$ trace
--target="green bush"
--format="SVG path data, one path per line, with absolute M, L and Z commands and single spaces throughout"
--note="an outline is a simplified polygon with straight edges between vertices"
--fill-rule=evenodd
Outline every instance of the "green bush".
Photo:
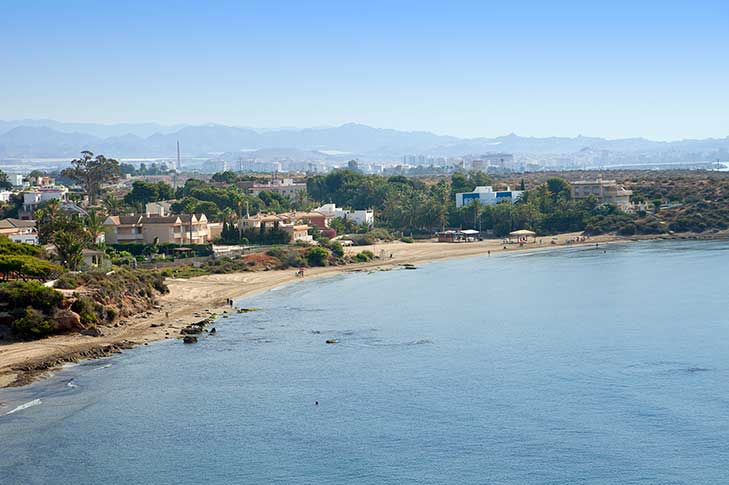
M 117 318 L 118 314 L 119 313 L 117 309 L 113 307 L 107 307 L 106 310 L 106 317 L 107 321 L 112 322 Z
M 374 253 L 368 250 L 367 250 L 357 253 L 354 257 L 357 262 L 366 262 L 371 261 L 375 257 Z
M 331 251 L 332 253 L 335 257 L 340 258 L 344 256 L 344 249 L 342 245 L 339 241 L 330 241 L 328 247 Z
M 64 271 L 61 267 L 46 260 L 32 256 L 24 255 L 0 255 L 0 271 L 5 277 L 12 276 L 25 279 L 30 278 L 34 278 L 46 280 L 55 278 Z
M 36 281 L 11 281 L 13 282 L 0 283 L 0 304 L 3 304 L 10 309 L 22 309 L 27 307 L 31 307 L 42 310 L 49 313 L 61 303 L 63 299 L 63 295 L 59 292 L 51 288 L 47 287 Z
M 147 244 L 135 244 L 112 244 L 107 247 L 119 253 L 119 257 L 130 256 L 137 256 L 149 254 L 156 252 L 167 255 L 175 255 L 174 249 L 179 248 L 179 244 L 169 243 L 162 243 L 157 245 Z M 191 256 L 209 256 L 213 254 L 212 245 L 208 244 L 185 244 L 185 247 L 191 249 Z
M 97 311 L 95 302 L 86 296 L 78 296 L 76 300 L 72 303 L 71 308 L 74 312 L 78 313 L 83 324 L 88 324 L 97 323 L 98 319 Z
M 306 260 L 310 266 L 324 266 L 328 263 L 329 251 L 325 248 L 318 246 L 312 247 L 306 250 L 305 255 Z
M 13 255 L 32 256 L 40 258 L 44 258 L 46 255 L 42 247 L 24 243 L 20 243 L 12 241 L 5 236 L 0 236 L 0 255 Z
M 76 273 L 65 273 L 59 277 L 56 281 L 54 285 L 55 288 L 64 289 L 75 289 L 83 284 L 83 279 L 80 274 Z
M 53 323 L 41 312 L 30 307 L 25 309 L 24 315 L 13 322 L 12 328 L 15 334 L 23 338 L 39 338 L 53 333 L 54 329 Z
M 411 237 L 406 236 L 399 239 L 404 243 L 413 243 L 414 241 L 415 240 Z

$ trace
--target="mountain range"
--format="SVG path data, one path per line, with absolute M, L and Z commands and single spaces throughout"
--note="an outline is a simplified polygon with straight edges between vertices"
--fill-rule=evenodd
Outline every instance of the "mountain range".
M 375 161 L 400 160 L 403 155 L 450 156 L 503 152 L 539 157 L 567 155 L 615 158 L 646 157 L 660 161 L 666 159 L 712 160 L 729 158 L 729 137 L 672 141 L 653 141 L 642 138 L 610 139 L 595 137 L 524 137 L 513 134 L 492 138 L 462 138 L 421 131 L 404 131 L 378 128 L 352 123 L 334 127 L 296 129 L 290 128 L 263 130 L 215 124 L 169 126 L 152 123 L 99 124 L 89 123 L 67 123 L 50 120 L 0 121 L 0 158 L 50 158 L 73 157 L 84 149 L 118 158 L 174 157 L 178 139 L 185 157 L 210 157 L 240 153 L 241 158 L 262 154 L 274 158 L 337 160 L 356 158 Z

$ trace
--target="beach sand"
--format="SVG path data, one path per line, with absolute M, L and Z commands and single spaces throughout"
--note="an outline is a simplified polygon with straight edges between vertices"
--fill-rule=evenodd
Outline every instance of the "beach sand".
M 77 334 L 55 336 L 35 341 L 0 344 L 0 387 L 25 384 L 66 362 L 105 356 L 129 347 L 167 338 L 177 338 L 182 327 L 201 320 L 209 315 L 231 310 L 225 300 L 247 296 L 288 283 L 303 280 L 296 277 L 293 269 L 211 275 L 185 279 L 167 279 L 170 293 L 159 298 L 161 308 L 124 319 L 125 323 L 117 327 L 102 327 L 104 335 L 99 337 L 84 336 Z M 445 259 L 511 252 L 522 250 L 544 250 L 565 247 L 566 241 L 575 239 L 580 233 L 572 233 L 551 237 L 537 238 L 537 242 L 520 246 L 511 244 L 505 251 L 501 240 L 490 240 L 468 243 L 439 243 L 431 241 L 410 243 L 397 242 L 345 248 L 349 255 L 368 249 L 381 258 L 366 263 L 306 269 L 305 281 L 345 272 L 377 269 L 407 264 L 416 264 Z M 613 236 L 593 237 L 583 244 L 607 243 L 621 239 Z

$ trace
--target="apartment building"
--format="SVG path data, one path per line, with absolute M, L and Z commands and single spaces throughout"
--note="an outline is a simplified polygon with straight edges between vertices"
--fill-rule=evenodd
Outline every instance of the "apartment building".
M 599 179 L 595 180 L 587 180 L 571 182 L 571 195 L 573 199 L 584 199 L 594 195 L 599 202 L 612 204 L 616 206 L 621 210 L 626 211 L 630 210 L 631 206 L 630 198 L 632 191 L 626 189 L 618 184 L 616 180 L 607 180 Z
M 207 218 L 204 214 L 187 214 L 183 215 L 143 215 L 109 216 L 103 223 L 107 244 L 141 243 L 152 244 L 155 240 L 159 243 L 190 244 L 205 244 L 211 241 L 212 237 Z

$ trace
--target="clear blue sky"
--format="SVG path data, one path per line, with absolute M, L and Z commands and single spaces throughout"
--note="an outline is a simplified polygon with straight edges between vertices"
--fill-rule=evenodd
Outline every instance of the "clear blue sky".
M 72 1 L 2 0 L 0 10 L 0 119 L 51 118 L 63 121 L 194 123 L 213 122 L 253 127 L 318 126 L 355 122 L 400 129 L 419 129 L 460 136 L 494 136 L 503 134 L 625 137 L 636 136 L 665 139 L 729 135 L 729 0 L 659 1 L 417 1 L 253 2 Z

